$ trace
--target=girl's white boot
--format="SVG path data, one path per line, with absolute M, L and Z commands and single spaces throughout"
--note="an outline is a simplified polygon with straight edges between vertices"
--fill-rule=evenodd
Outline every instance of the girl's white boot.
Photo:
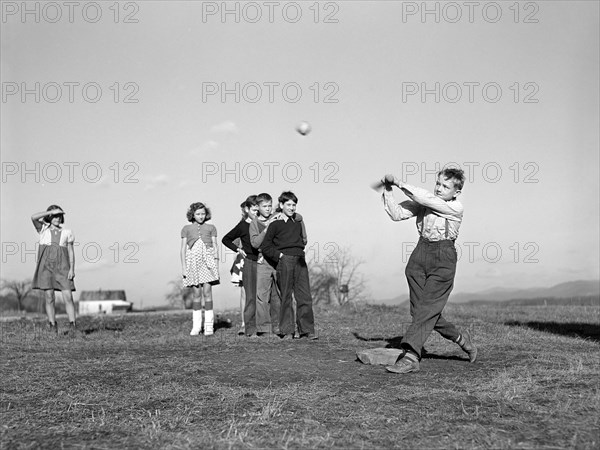
M 193 313 L 193 322 L 192 329 L 190 333 L 191 336 L 199 335 L 202 327 L 202 310 L 194 310 Z
M 214 311 L 212 310 L 206 310 L 205 313 L 205 318 L 204 335 L 207 336 L 212 335 L 214 332 Z

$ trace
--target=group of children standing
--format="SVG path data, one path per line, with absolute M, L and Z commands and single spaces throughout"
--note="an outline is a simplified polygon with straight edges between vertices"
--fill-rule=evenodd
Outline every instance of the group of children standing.
M 288 339 L 293 338 L 297 327 L 300 338 L 316 339 L 308 273 L 304 251 L 307 240 L 305 227 L 301 215 L 296 213 L 297 197 L 290 191 L 282 193 L 278 200 L 279 206 L 274 213 L 272 197 L 266 193 L 248 197 L 242 204 L 242 220 L 222 238 L 222 243 L 237 254 L 232 273 L 232 280 L 242 288 L 244 301 L 242 318 L 243 334 L 250 337 L 272 334 Z M 210 223 L 211 211 L 205 203 L 196 202 L 191 204 L 187 212 L 188 225 L 182 227 L 180 255 L 184 288 L 193 288 L 191 335 L 212 335 L 214 331 L 214 318 L 212 286 L 220 284 L 218 264 L 219 256 L 216 227 Z M 31 219 L 39 235 L 39 250 L 32 288 L 44 290 L 46 310 L 51 330 L 58 331 L 55 309 L 55 291 L 61 291 L 64 299 L 71 329 L 75 329 L 75 308 L 72 293 L 75 289 L 74 280 L 75 275 L 74 238 L 72 231 L 64 227 L 64 209 L 52 204 L 46 211 L 33 214 Z M 292 295 L 296 298 L 297 314 L 294 314 Z
M 273 198 L 267 193 L 249 196 L 241 205 L 243 218 L 222 239 L 223 245 L 238 254 L 232 268 L 232 281 L 243 289 L 242 334 L 252 337 L 274 334 L 283 339 L 293 339 L 297 325 L 299 337 L 315 340 L 314 316 L 304 249 L 307 242 L 305 225 L 301 215 L 296 212 L 297 198 L 293 192 L 285 191 L 278 198 L 279 207 L 273 212 Z M 194 288 L 192 335 L 198 335 L 202 327 L 202 295 L 205 301 L 204 334 L 211 335 L 214 331 L 214 314 L 212 308 L 212 286 L 219 283 L 217 240 L 216 227 L 205 223 L 210 219 L 210 210 L 203 203 L 192 203 L 186 216 L 191 224 L 184 227 L 181 232 L 182 241 L 181 256 L 184 286 Z M 296 315 L 294 312 L 292 294 L 296 301 Z
M 242 204 L 243 219 L 223 237 L 222 243 L 238 254 L 232 270 L 235 282 L 242 285 L 245 298 L 243 309 L 244 334 L 250 338 L 272 333 L 283 339 L 293 339 L 296 326 L 300 338 L 316 339 L 308 272 L 304 253 L 307 237 L 303 218 L 296 211 L 298 198 L 287 190 L 278 197 L 278 208 L 273 213 L 273 198 L 266 193 L 248 197 Z M 412 321 L 402 339 L 402 352 L 395 364 L 386 367 L 386 371 L 402 374 L 419 371 L 424 342 L 434 330 L 460 346 L 472 362 L 476 362 L 478 351 L 467 330 L 461 330 L 441 316 L 453 287 L 457 260 L 455 245 L 463 215 L 463 206 L 458 200 L 465 181 L 464 171 L 448 167 L 438 173 L 434 191 L 430 192 L 403 182 L 391 174 L 382 179 L 384 209 L 393 221 L 415 218 L 420 239 L 405 269 L 410 292 L 410 310 Z M 183 285 L 194 289 L 192 335 L 199 335 L 202 327 L 202 297 L 205 305 L 204 335 L 214 334 L 212 286 L 219 284 L 217 231 L 214 225 L 207 223 L 211 218 L 211 211 L 204 203 L 192 203 L 187 212 L 188 223 L 181 231 L 181 258 Z M 57 329 L 54 306 L 54 291 L 61 290 L 64 298 L 71 326 L 75 328 L 75 311 L 72 297 L 74 273 L 73 232 L 63 227 L 65 211 L 52 204 L 46 211 L 34 214 L 32 220 L 40 237 L 38 259 L 32 288 L 45 290 L 47 314 L 52 328 Z M 409 198 L 399 204 L 395 201 L 392 191 L 395 185 Z M 296 315 L 293 310 L 292 295 L 296 302 Z

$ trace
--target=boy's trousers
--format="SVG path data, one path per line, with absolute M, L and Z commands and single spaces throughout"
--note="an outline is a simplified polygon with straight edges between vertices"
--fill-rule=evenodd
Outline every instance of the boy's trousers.
M 246 335 L 250 336 L 257 332 L 256 313 L 257 272 L 257 261 L 250 260 L 249 258 L 245 258 L 242 270 L 242 281 L 245 294 L 244 319 Z
M 277 267 L 277 281 L 281 296 L 280 324 L 279 322 L 280 332 L 283 335 L 294 334 L 295 329 L 292 299 L 292 292 L 296 301 L 296 320 L 299 334 L 314 333 L 314 319 L 307 264 L 304 256 L 293 256 L 283 255 L 279 261 Z
M 455 341 L 459 338 L 458 329 L 451 323 L 445 320 L 441 315 L 452 290 L 456 270 L 457 256 L 454 241 L 448 240 L 433 242 L 421 238 L 410 257 L 405 271 L 410 291 L 410 309 L 412 321 L 402 339 L 402 348 L 413 350 L 420 358 L 423 345 L 433 330 L 441 334 L 444 338 Z
M 266 261 L 257 265 L 256 322 L 257 332 L 272 332 L 279 335 L 279 319 L 281 302 L 280 297 L 276 283 L 276 270 Z

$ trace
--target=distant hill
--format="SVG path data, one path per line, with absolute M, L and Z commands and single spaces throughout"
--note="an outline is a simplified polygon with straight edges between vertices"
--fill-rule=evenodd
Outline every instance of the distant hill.
M 407 295 L 403 295 L 401 296 L 397 296 L 397 297 L 379 300 L 367 300 L 367 303 L 371 304 L 388 305 L 399 305 L 405 302 L 408 302 L 409 296 Z
M 470 305 L 493 305 L 516 306 L 596 306 L 596 307 L 600 306 L 600 296 L 596 295 L 591 296 L 551 297 L 524 299 L 516 299 L 496 301 L 492 301 L 474 300 L 466 303 Z
M 456 293 L 451 296 L 451 301 L 456 303 L 474 301 L 472 300 L 491 301 L 499 301 L 517 299 L 521 300 L 525 299 L 546 298 L 566 298 L 575 297 L 596 296 L 600 295 L 600 280 L 580 280 L 562 283 L 549 287 L 540 287 L 524 289 L 494 288 L 487 290 L 474 293 Z
M 470 293 L 453 293 L 450 298 L 450 302 L 455 303 L 487 302 L 515 300 L 521 301 L 529 299 L 538 299 L 543 302 L 544 299 L 559 298 L 563 299 L 600 296 L 600 280 L 578 280 L 558 284 L 550 287 L 541 287 L 522 289 L 516 289 L 496 287 L 482 291 Z M 398 305 L 408 301 L 408 295 L 401 295 L 393 298 L 369 302 L 370 303 L 393 305 Z

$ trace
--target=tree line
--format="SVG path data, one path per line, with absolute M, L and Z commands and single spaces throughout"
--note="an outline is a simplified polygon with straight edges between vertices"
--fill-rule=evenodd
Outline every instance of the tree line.
M 322 306 L 337 307 L 364 301 L 367 295 L 367 288 L 366 281 L 360 270 L 363 261 L 354 257 L 347 246 L 339 250 L 334 257 L 328 258 L 325 262 L 314 259 L 308 261 L 310 284 L 313 304 Z M 31 279 L 25 280 L 1 280 L 0 285 L 0 311 L 15 311 L 20 314 L 27 313 L 43 313 L 45 300 L 42 291 L 31 289 Z M 190 290 L 182 288 L 182 281 L 178 278 L 169 282 L 169 291 L 166 296 L 167 303 L 174 308 L 191 308 Z M 57 312 L 64 313 L 64 304 L 57 302 Z
M 32 289 L 32 279 L 20 280 L 7 280 L 5 279 L 0 281 L 0 311 L 5 312 L 16 312 L 20 314 L 29 313 L 44 313 L 45 309 L 45 300 L 43 291 Z M 65 313 L 65 308 L 63 303 L 56 302 L 55 308 L 58 313 Z M 57 294 L 57 301 L 60 297 L 60 294 Z
M 342 247 L 331 257 L 324 261 L 312 258 L 308 262 L 310 286 L 314 305 L 337 307 L 348 304 L 352 304 L 366 300 L 368 294 L 366 281 L 360 269 L 364 261 L 353 256 L 349 247 Z M 169 291 L 166 297 L 167 302 L 175 308 L 191 308 L 190 290 L 183 288 L 180 277 L 169 282 Z

